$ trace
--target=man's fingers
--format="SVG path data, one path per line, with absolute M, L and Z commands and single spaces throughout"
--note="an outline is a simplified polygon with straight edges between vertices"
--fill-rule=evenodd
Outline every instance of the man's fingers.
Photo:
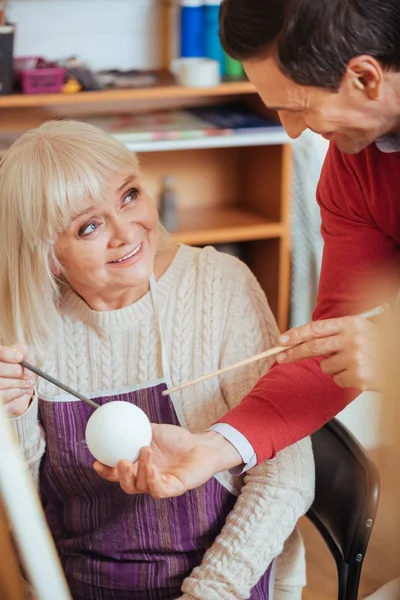
M 350 370 L 345 370 L 335 375 L 334 375 L 333 379 L 338 386 L 344 388 L 356 388 L 362 391 L 366 391 L 368 388 L 367 384 L 361 382 L 357 383 L 355 376 Z
M 280 336 L 280 344 L 285 345 L 298 344 L 310 341 L 316 339 L 335 335 L 341 332 L 346 325 L 345 321 L 350 318 L 345 317 L 343 318 L 339 318 L 316 321 L 311 322 L 303 326 L 291 329 Z
M 291 363 L 308 358 L 312 358 L 322 356 L 327 356 L 338 352 L 342 350 L 343 342 L 341 336 L 333 335 L 329 337 L 319 339 L 315 339 L 286 350 L 282 353 L 277 355 L 276 362 L 283 363 Z
M 340 373 L 346 369 L 349 365 L 349 359 L 345 353 L 340 352 L 340 353 L 333 355 L 328 358 L 321 361 L 320 366 L 323 373 L 330 375 L 335 375 Z

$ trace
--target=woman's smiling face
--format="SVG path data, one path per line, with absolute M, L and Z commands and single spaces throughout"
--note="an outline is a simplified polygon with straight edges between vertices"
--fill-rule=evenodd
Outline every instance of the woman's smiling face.
M 56 256 L 62 268 L 62 275 L 76 292 L 95 310 L 107 310 L 120 308 L 134 301 L 147 288 L 149 277 L 153 270 L 158 240 L 158 215 L 156 207 L 141 186 L 140 182 L 136 177 L 131 177 L 122 182 L 120 178 L 113 177 L 104 196 L 105 200 L 94 205 L 82 203 L 82 210 L 74 216 L 67 230 L 59 236 L 55 246 Z

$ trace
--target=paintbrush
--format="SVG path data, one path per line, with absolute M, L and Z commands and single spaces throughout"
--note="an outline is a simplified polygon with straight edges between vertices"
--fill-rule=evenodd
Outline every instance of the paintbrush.
M 39 376 L 48 381 L 57 387 L 65 391 L 71 395 L 79 399 L 95 409 L 99 408 L 99 405 L 94 402 L 90 399 L 69 387 L 46 373 L 40 369 L 24 360 L 22 360 L 19 364 L 23 367 L 29 370 Z
M 288 346 L 278 346 L 248 358 L 236 363 L 215 371 L 206 374 L 188 382 L 176 386 L 162 392 L 162 395 L 165 396 L 217 376 L 259 360 L 268 358 L 281 353 L 300 344 L 296 344 Z M 386 305 L 379 306 L 369 311 L 359 314 L 358 316 L 365 319 L 370 319 L 379 316 L 388 310 L 390 306 Z

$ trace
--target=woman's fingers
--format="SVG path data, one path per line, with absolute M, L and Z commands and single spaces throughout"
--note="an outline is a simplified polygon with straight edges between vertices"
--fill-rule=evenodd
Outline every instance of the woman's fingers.
M 159 472 L 159 469 L 155 465 L 150 463 L 146 465 L 146 478 L 149 492 L 154 499 L 160 499 L 166 497 L 168 492 L 164 481 Z
M 25 391 L 34 387 L 34 378 L 24 379 L 11 379 L 0 376 L 0 392 L 3 390 L 12 389 L 12 388 L 21 390 L 25 393 L 28 393 Z
M 127 460 L 123 460 L 118 463 L 117 468 L 118 476 L 120 485 L 123 491 L 128 494 L 135 494 L 139 493 L 136 486 L 136 473 L 137 469 L 133 463 Z
M 152 450 L 148 447 L 144 447 L 141 451 L 138 463 L 137 463 L 136 486 L 137 490 L 141 493 L 148 493 L 149 491 L 147 481 L 147 473 L 146 469 L 147 465 L 152 463 Z
M 11 418 L 17 417 L 26 412 L 28 406 L 33 394 L 33 390 L 32 393 L 26 394 L 10 401 L 4 404 L 7 416 Z M 0 402 L 5 402 L 2 398 L 2 392 L 0 395 Z M 21 394 L 21 391 L 18 392 Z
M 34 375 L 29 370 L 25 369 L 18 363 L 23 359 L 27 349 L 21 345 L 21 346 L 12 347 L 0 346 L 0 379 L 11 380 L 30 380 L 34 381 Z M 5 386 L 4 382 L 0 382 L 0 389 L 5 387 L 15 387 L 10 381 L 8 386 Z
M 18 363 L 23 359 L 26 352 L 26 348 L 21 345 L 12 347 L 4 346 L 0 346 L 0 362 L 11 363 Z
M 158 499 L 168 498 L 178 496 L 184 493 L 186 490 L 181 481 L 175 476 L 161 474 L 157 466 L 153 464 L 148 464 L 146 467 L 146 476 L 149 492 L 153 498 Z
M 0 346 L 0 400 L 6 407 L 7 414 L 11 417 L 16 417 L 23 414 L 27 409 L 34 392 L 35 379 L 33 374 L 18 364 L 27 354 L 27 348 L 22 345 L 17 345 L 13 347 Z
M 103 464 L 98 461 L 96 461 L 93 465 L 93 467 L 97 474 L 103 478 L 111 482 L 117 482 L 119 481 L 117 469 L 112 467 L 109 467 Z
M 33 374 L 26 369 L 24 369 L 21 365 L 17 364 L 8 363 L 0 361 L 0 378 L 15 379 L 28 379 L 33 377 Z
M 30 388 L 22 390 L 21 388 L 16 388 L 6 389 L 0 390 L 0 399 L 3 404 L 8 404 L 17 400 L 21 399 L 25 399 L 26 404 L 26 399 L 30 399 L 32 397 L 34 390 L 33 386 Z

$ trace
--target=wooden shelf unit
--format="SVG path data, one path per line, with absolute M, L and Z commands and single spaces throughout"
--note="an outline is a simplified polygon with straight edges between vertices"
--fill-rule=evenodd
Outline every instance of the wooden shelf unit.
M 78 105 L 101 104 L 112 102 L 131 102 L 157 100 L 206 97 L 241 95 L 255 93 L 255 87 L 248 81 L 239 81 L 225 82 L 215 87 L 203 88 L 195 88 L 176 85 L 169 80 L 165 85 L 158 85 L 146 88 L 105 90 L 89 92 L 50 94 L 15 94 L 7 96 L 0 96 L 0 108 L 18 108 L 39 107 L 59 105 Z
M 286 329 L 288 322 L 290 280 L 290 233 L 289 216 L 292 155 L 289 140 L 281 131 L 272 138 L 265 137 L 265 141 L 249 137 L 245 143 L 226 139 L 221 143 L 205 143 L 203 137 L 188 144 L 145 145 L 139 154 L 145 185 L 154 199 L 158 197 L 163 177 L 170 174 L 175 180 L 179 199 L 178 229 L 172 234 L 176 242 L 202 246 L 238 242 L 244 259 L 257 277 L 266 293 L 271 307 L 281 329 Z M 214 88 L 200 89 L 180 87 L 167 81 L 165 85 L 145 89 L 84 92 L 74 95 L 47 95 L 27 96 L 17 95 L 0 97 L 0 133 L 25 130 L 51 118 L 60 117 L 78 118 L 103 113 L 131 112 L 162 109 L 209 104 L 241 98 L 257 106 L 257 97 L 253 86 L 245 81 L 224 83 Z
M 281 223 L 270 221 L 260 215 L 239 208 L 221 207 L 209 208 L 187 208 L 178 212 L 178 230 L 172 233 L 174 240 L 178 243 L 200 246 L 249 241 L 254 240 L 276 238 L 280 236 L 283 228 Z

